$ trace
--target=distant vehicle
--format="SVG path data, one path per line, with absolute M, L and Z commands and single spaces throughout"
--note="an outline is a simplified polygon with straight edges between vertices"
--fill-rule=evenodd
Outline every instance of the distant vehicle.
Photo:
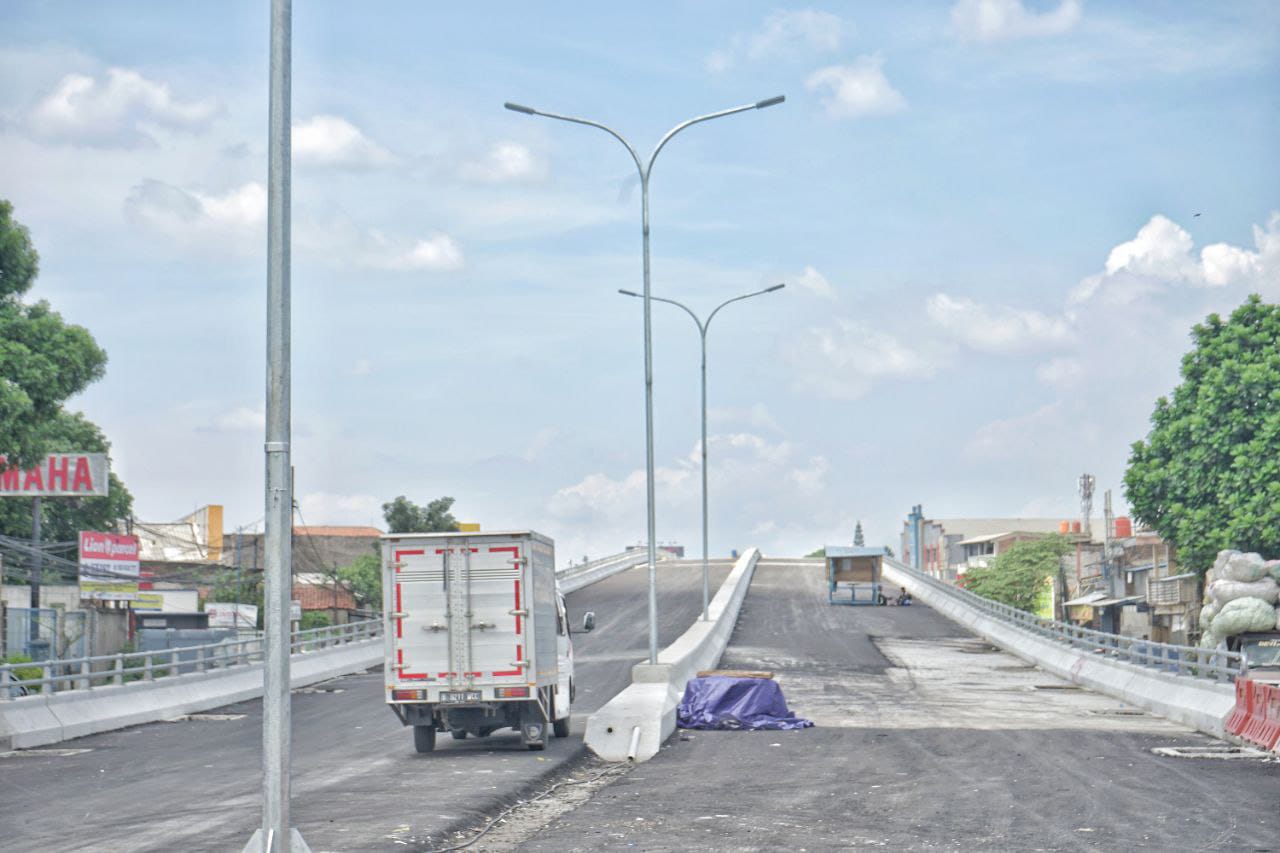
M 1244 633 L 1227 638 L 1228 650 L 1244 654 L 1249 679 L 1280 684 L 1280 631 L 1262 632 Z
M 456 739 L 487 736 L 500 728 L 516 728 L 528 749 L 544 749 L 550 735 L 567 738 L 574 693 L 573 654 L 564 599 L 556 586 L 553 540 L 532 531 L 511 532 L 387 534 L 382 539 L 386 641 L 385 684 L 387 703 L 405 725 L 413 727 L 417 752 L 432 752 L 438 732 L 448 732 Z M 587 613 L 582 630 L 592 629 L 595 614 Z

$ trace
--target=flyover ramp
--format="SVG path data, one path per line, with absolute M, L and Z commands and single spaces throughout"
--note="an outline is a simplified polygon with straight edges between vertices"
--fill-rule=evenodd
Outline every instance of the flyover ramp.
M 381 669 L 320 684 L 293 694 L 293 820 L 314 850 L 401 849 L 457 825 L 475 823 L 584 752 L 581 731 L 584 717 L 629 683 L 631 666 L 645 657 L 648 647 L 647 568 L 640 565 L 568 595 L 571 623 L 580 627 L 583 612 L 594 609 L 598 625 L 592 634 L 575 635 L 577 697 L 571 738 L 552 739 L 543 753 L 525 751 L 515 732 L 499 732 L 484 740 L 440 738 L 435 754 L 415 754 L 411 734 L 384 705 Z M 221 851 L 239 849 L 257 824 L 261 801 L 261 703 L 256 700 L 216 709 L 217 714 L 244 715 L 238 719 L 149 724 L 65 742 L 57 746 L 90 751 L 64 756 L 29 752 L 0 760 L 0 774 L 6 783 L 0 807 L 5 848 L 33 850 L 140 851 Z M 699 561 L 664 561 L 658 565 L 660 643 L 671 643 L 697 618 L 701 607 L 701 570 Z M 727 562 L 712 563 L 712 581 L 718 585 L 730 570 Z
M 853 607 L 828 605 L 822 563 L 761 559 L 721 667 L 774 670 L 793 711 L 817 722 L 817 728 L 784 732 L 689 732 L 672 739 L 648 764 L 598 792 L 590 801 L 530 838 L 521 850 L 540 850 L 844 849 L 870 846 L 910 850 L 1267 849 L 1280 833 L 1280 765 L 1253 761 L 1193 760 L 1156 756 L 1154 747 L 1211 745 L 1214 740 L 1045 673 L 994 647 L 927 607 Z

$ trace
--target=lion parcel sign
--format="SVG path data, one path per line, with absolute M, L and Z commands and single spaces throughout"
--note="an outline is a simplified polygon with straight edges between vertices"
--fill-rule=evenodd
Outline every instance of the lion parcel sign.
M 105 453 L 54 453 L 27 471 L 9 467 L 5 456 L 0 455 L 0 496 L 39 497 L 71 496 L 78 497 L 108 495 L 108 461 Z
M 79 546 L 79 575 L 81 598 L 101 600 L 133 600 L 138 596 L 139 560 L 139 545 L 137 537 L 90 531 L 81 531 Z

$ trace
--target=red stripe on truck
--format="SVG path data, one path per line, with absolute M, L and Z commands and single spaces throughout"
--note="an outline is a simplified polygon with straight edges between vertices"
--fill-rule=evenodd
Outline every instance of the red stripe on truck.
M 395 552 L 394 559 L 396 564 L 395 569 L 396 573 L 400 573 L 401 569 L 399 564 L 403 556 L 417 556 L 424 555 L 425 551 L 422 549 L 417 549 L 415 550 L 403 550 Z

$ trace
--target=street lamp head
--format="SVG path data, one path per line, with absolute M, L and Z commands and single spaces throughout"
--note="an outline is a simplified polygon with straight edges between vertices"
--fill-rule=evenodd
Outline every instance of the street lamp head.
M 780 290 L 786 287 L 785 283 L 781 283 L 767 288 L 762 292 L 768 293 Z
M 755 109 L 762 109 L 782 103 L 785 101 L 785 95 L 781 95 L 759 101 L 755 105 Z
M 641 294 L 629 290 L 623 289 L 618 289 L 619 294 L 635 297 L 643 298 Z
M 534 115 L 538 112 L 530 107 L 510 102 L 505 102 L 504 105 L 506 109 L 529 115 Z

